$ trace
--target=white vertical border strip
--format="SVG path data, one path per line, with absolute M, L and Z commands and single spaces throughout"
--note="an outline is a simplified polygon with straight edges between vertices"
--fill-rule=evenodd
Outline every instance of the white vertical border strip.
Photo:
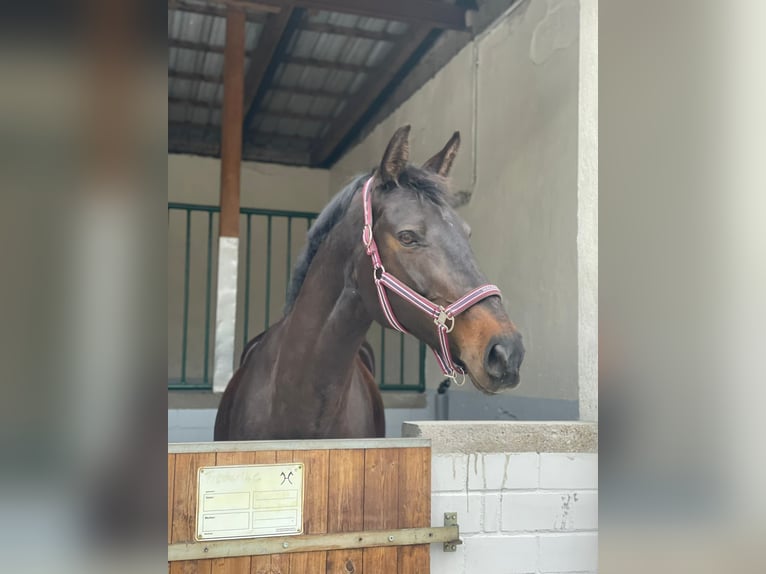
M 234 363 L 237 292 L 238 255 L 239 239 L 235 237 L 219 237 L 219 244 L 215 341 L 213 391 L 219 393 L 224 391 L 233 373 Z
M 598 0 L 580 0 L 578 146 L 577 260 L 578 266 L 578 375 L 580 420 L 598 421 Z

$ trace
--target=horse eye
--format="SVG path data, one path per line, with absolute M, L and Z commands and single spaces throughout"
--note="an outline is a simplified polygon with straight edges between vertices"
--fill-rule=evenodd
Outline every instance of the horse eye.
M 403 244 L 408 246 L 417 243 L 417 236 L 413 232 L 409 231 L 403 231 L 398 234 L 399 241 Z

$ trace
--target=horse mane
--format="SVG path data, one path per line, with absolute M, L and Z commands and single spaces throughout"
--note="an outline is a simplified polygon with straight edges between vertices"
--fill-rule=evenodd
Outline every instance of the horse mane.
M 289 313 L 293 306 L 301 289 L 314 257 L 323 241 L 345 214 L 354 196 L 371 174 L 370 172 L 357 176 L 339 192 L 332 199 L 319 214 L 307 234 L 307 243 L 298 257 L 287 293 L 284 314 Z M 402 187 L 415 192 L 418 198 L 442 206 L 447 204 L 447 190 L 446 179 L 432 172 L 410 165 L 405 168 L 396 182 L 391 182 L 384 188 L 384 192 L 395 187 Z

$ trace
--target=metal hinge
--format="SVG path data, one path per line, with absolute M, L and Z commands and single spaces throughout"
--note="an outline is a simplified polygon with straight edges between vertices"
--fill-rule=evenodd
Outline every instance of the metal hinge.
M 453 540 L 445 541 L 443 544 L 443 552 L 456 552 L 457 546 L 463 543 L 459 536 L 459 528 L 457 529 L 458 534 Z M 444 512 L 444 527 L 458 527 L 457 516 L 457 512 Z

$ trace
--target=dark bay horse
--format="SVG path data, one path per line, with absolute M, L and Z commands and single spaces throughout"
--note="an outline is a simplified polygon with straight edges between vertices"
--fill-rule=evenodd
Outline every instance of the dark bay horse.
M 442 150 L 419 168 L 409 164 L 409 125 L 395 132 L 377 169 L 353 181 L 334 198 L 316 219 L 295 269 L 283 318 L 249 343 L 221 401 L 215 424 L 215 440 L 246 440 L 383 437 L 385 430 L 382 398 L 373 378 L 374 358 L 364 338 L 373 321 L 401 327 L 434 349 L 445 372 L 465 373 L 483 393 L 493 394 L 517 385 L 524 352 L 521 337 L 504 310 L 496 287 L 490 286 L 478 268 L 469 244 L 469 228 L 449 205 L 446 180 L 459 146 L 459 133 L 455 133 Z

